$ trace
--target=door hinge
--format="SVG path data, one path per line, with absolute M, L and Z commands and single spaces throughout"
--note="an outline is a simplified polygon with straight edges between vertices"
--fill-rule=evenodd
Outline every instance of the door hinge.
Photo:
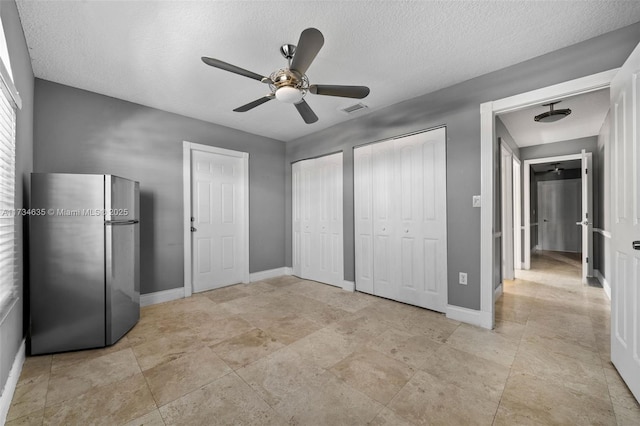
M 585 174 L 588 174 L 588 169 L 585 169 Z
M 589 261 L 589 259 L 587 256 L 586 258 L 586 262 L 588 265 Z

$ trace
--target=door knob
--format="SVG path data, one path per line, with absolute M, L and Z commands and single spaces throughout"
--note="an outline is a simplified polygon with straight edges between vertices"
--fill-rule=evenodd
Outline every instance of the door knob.
M 640 241 L 633 241 L 632 246 L 634 250 L 640 250 Z
M 197 230 L 195 227 L 191 226 L 190 229 L 191 232 L 196 232 Z

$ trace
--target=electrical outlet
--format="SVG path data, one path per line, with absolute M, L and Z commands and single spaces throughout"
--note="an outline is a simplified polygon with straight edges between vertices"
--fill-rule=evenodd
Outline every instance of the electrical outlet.
M 467 285 L 467 273 L 461 272 L 459 274 L 459 284 L 463 285 Z
M 481 196 L 479 195 L 474 195 L 472 198 L 472 203 L 473 207 L 481 207 Z

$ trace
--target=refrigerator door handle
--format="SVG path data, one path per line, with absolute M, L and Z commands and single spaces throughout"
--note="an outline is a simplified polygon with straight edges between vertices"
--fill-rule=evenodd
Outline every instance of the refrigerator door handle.
M 119 225 L 128 225 L 135 224 L 139 223 L 139 220 L 137 220 L 133 219 L 135 220 L 116 221 L 105 221 L 105 225 L 114 225 L 112 226 Z

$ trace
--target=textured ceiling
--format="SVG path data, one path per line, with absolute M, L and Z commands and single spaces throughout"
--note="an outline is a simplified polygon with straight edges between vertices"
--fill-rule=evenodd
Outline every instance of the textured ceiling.
M 569 140 L 597 135 L 601 128 L 609 108 L 609 90 L 605 89 L 564 99 L 559 104 L 555 105 L 555 109 L 563 109 L 568 108 L 572 111 L 570 115 L 556 122 L 546 123 L 534 122 L 534 116 L 549 110 L 549 106 L 537 106 L 505 114 L 501 114 L 500 118 L 518 146 L 523 147 Z
M 443 1 L 207 1 L 100 2 L 88 0 L 63 2 L 17 0 L 18 6 L 36 77 L 286 141 L 317 131 L 371 111 L 475 77 L 640 21 L 640 3 L 636 1 Z M 268 87 L 253 80 L 206 66 L 200 61 L 200 56 L 210 56 L 261 74 L 267 74 L 287 64 L 279 52 L 280 44 L 296 44 L 301 31 L 308 27 L 317 27 L 324 35 L 326 43 L 307 73 L 312 84 L 368 85 L 372 93 L 362 101 L 370 108 L 348 116 L 339 109 L 355 104 L 355 100 L 307 94 L 306 100 L 320 118 L 311 126 L 304 123 L 293 106 L 274 100 L 246 113 L 234 113 L 232 109 L 265 95 Z

